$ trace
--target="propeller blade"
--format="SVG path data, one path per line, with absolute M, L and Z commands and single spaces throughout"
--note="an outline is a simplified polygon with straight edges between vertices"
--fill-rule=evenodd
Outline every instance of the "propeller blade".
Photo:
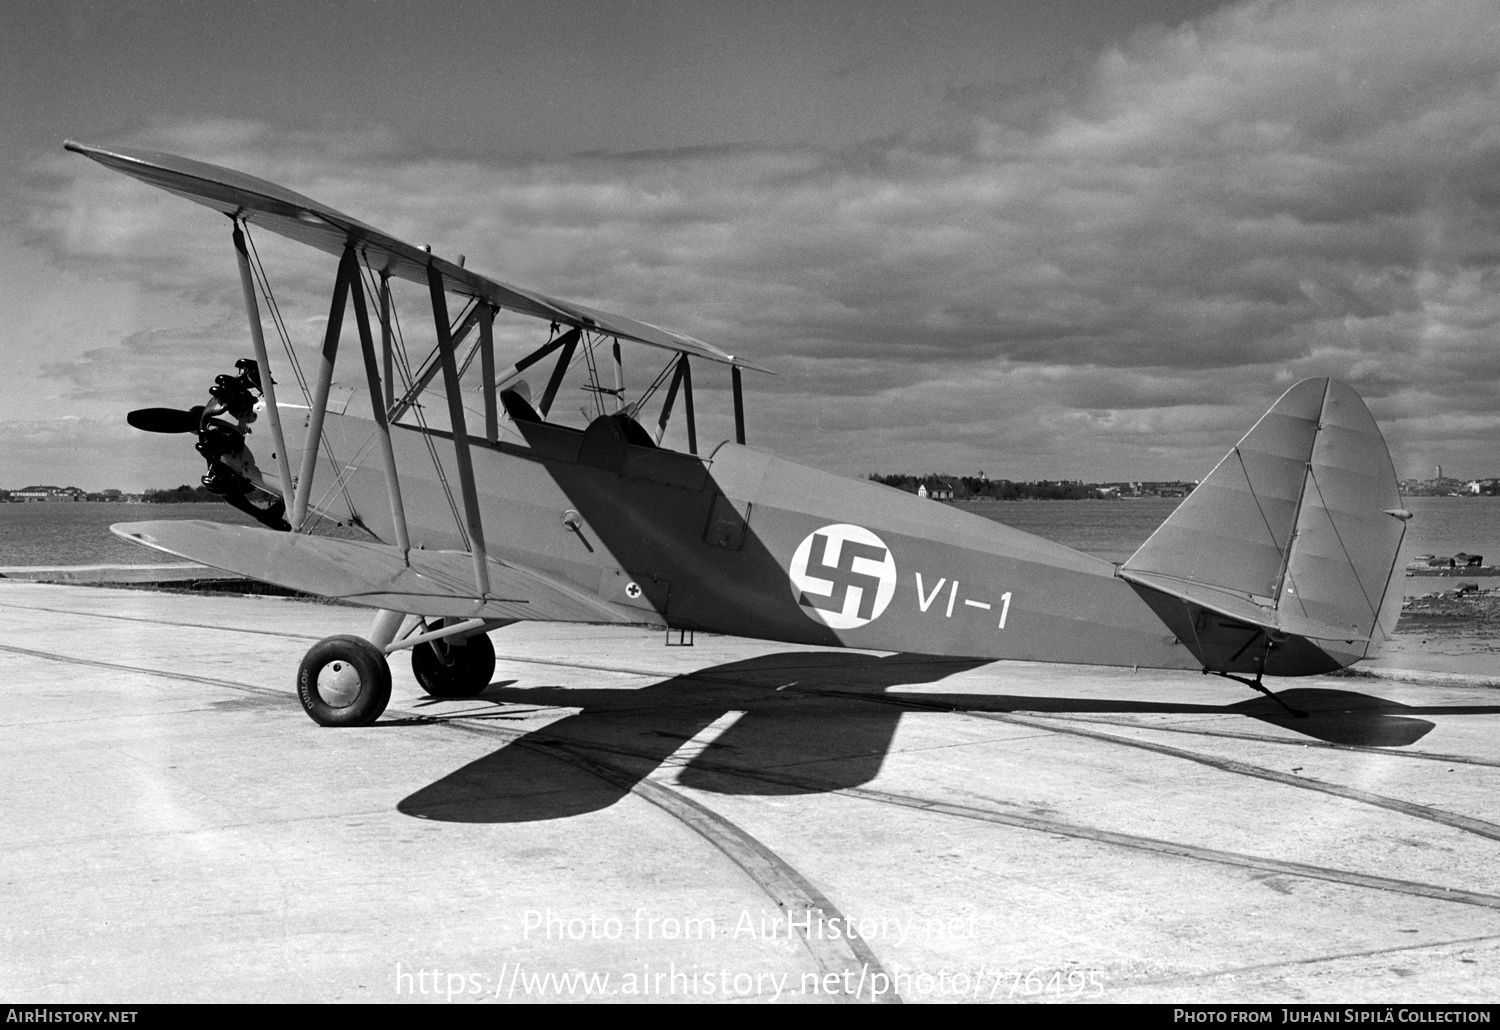
M 133 427 L 148 432 L 172 434 L 198 432 L 203 411 L 203 406 L 196 406 L 188 411 L 162 407 L 133 410 L 127 414 L 127 423 Z

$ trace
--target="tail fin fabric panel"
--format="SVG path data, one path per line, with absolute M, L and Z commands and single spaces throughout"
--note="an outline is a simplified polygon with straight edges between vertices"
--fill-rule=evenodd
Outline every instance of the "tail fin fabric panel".
M 1144 545 L 1118 570 L 1204 663 L 1206 669 L 1301 674 L 1325 671 L 1329 660 L 1339 667 L 1366 655 L 1371 641 L 1390 634 L 1400 610 L 1387 597 L 1405 524 L 1392 514 L 1400 502 L 1392 463 L 1375 421 L 1353 388 L 1327 379 L 1310 379 L 1290 388 Z M 1231 646 L 1228 618 L 1252 636 L 1244 646 Z
M 1284 394 L 1121 569 L 1208 588 L 1210 595 L 1224 592 L 1241 601 L 1272 601 L 1281 577 L 1287 545 L 1293 535 L 1307 467 L 1312 455 L 1328 380 L 1304 380 Z
M 1363 402 L 1349 386 L 1335 382 L 1330 384 L 1296 533 L 1278 609 L 1324 624 L 1347 628 L 1359 635 L 1382 637 L 1395 627 L 1381 625 L 1381 610 L 1404 531 L 1404 521 L 1386 513 L 1401 506 L 1393 465 L 1381 434 Z

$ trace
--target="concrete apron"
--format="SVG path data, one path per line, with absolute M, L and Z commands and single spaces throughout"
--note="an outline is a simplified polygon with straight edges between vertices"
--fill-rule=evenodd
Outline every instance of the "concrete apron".
M 404 655 L 393 657 L 394 701 L 379 725 L 363 730 L 320 730 L 299 709 L 293 683 L 303 652 L 322 636 L 366 631 L 365 611 L 277 598 L 213 597 L 0 582 L 0 745 L 11 791 L 1 812 L 0 993 L 17 1002 L 249 1000 L 254 1001 L 755 1000 L 1456 1001 L 1493 999 L 1500 967 L 1496 694 L 1469 683 L 1334 678 L 1270 682 L 1305 718 L 1218 677 L 1013 663 L 969 663 L 784 646 L 700 635 L 694 648 L 669 648 L 644 629 L 521 624 L 494 633 L 499 660 L 491 687 L 477 699 L 436 703 L 419 692 Z

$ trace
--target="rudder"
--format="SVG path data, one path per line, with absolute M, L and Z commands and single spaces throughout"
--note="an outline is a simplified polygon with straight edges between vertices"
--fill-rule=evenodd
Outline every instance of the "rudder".
M 1391 597 L 1391 583 L 1408 513 L 1401 509 L 1394 469 L 1378 427 L 1358 394 L 1348 385 L 1328 379 L 1308 379 L 1291 387 L 1119 571 L 1209 671 L 1302 676 L 1331 671 L 1368 656 L 1371 644 L 1389 635 L 1399 614 L 1399 593 Z

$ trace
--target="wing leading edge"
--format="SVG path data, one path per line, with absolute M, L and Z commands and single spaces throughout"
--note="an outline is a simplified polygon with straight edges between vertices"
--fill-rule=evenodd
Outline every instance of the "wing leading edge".
M 646 323 L 544 295 L 482 276 L 394 237 L 334 209 L 278 185 L 235 170 L 166 153 L 123 148 L 104 149 L 66 140 L 65 149 L 88 157 L 102 165 L 225 214 L 336 256 L 351 242 L 374 270 L 426 286 L 429 265 L 440 273 L 446 292 L 473 297 L 499 308 L 720 363 L 765 372 L 769 371 L 689 336 Z
M 408 553 L 409 565 L 396 547 L 374 543 L 305 536 L 200 520 L 171 520 L 115 524 L 110 530 L 127 540 L 240 576 L 307 593 L 378 608 L 424 616 L 601 623 L 637 623 L 650 620 L 652 613 L 633 610 L 630 614 L 582 590 L 529 568 L 489 559 L 491 595 L 479 598 L 474 588 L 472 556 L 466 552 L 414 550 Z

